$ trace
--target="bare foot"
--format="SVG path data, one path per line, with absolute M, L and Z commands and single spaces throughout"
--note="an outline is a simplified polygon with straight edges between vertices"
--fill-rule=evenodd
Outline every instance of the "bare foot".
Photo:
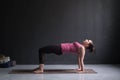
M 38 67 L 32 70 L 35 71 L 41 68 Z
M 39 69 L 38 69 L 33 72 L 36 74 L 44 73 L 43 72 L 43 70 Z

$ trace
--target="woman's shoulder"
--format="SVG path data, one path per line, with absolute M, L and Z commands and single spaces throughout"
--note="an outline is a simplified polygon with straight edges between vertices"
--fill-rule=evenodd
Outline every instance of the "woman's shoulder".
M 81 49 L 85 49 L 86 48 L 82 45 L 81 44 Z

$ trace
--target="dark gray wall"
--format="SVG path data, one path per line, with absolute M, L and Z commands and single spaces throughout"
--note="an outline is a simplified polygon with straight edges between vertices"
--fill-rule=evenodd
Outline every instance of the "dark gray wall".
M 119 52 L 120 46 L 119 48 L 120 41 L 119 37 L 120 37 L 119 33 L 120 19 L 120 8 L 118 0 L 32 0 L 34 1 L 26 0 L 16 0 L 8 1 L 10 0 L 1 2 L 2 5 L 1 8 L 2 15 L 1 16 L 2 23 L 1 24 L 1 31 L 0 48 L 7 51 L 7 55 L 11 56 L 11 58 L 16 60 L 18 64 L 37 64 L 38 62 L 38 49 L 43 46 L 51 44 L 59 44 L 63 42 L 71 42 L 76 41 L 83 42 L 81 41 L 87 38 L 88 38 L 93 40 L 96 46 L 96 53 L 91 55 L 88 51 L 86 54 L 85 61 L 85 63 L 119 63 L 120 51 Z M 77 55 L 69 54 L 71 55 L 65 55 L 59 56 L 51 54 L 52 55 L 46 55 L 45 58 L 45 63 L 48 64 L 76 64 L 77 59 Z

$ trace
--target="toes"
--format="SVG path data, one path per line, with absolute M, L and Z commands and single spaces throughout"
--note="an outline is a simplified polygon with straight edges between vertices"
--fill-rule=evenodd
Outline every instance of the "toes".
M 39 70 L 34 71 L 35 74 L 43 73 L 43 71 Z

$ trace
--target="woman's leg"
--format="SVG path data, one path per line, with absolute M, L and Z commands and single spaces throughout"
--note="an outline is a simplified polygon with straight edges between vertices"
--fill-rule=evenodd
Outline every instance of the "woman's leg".
M 44 68 L 44 54 L 48 54 L 55 53 L 57 55 L 61 55 L 62 54 L 60 45 L 54 45 L 50 46 L 47 46 L 39 49 L 39 67 L 37 69 L 36 68 L 34 72 L 36 73 L 40 73 L 43 72 Z
M 35 69 L 34 68 L 34 73 L 42 73 L 44 69 L 44 54 L 46 53 L 47 49 L 47 47 L 42 47 L 44 48 L 40 48 L 39 51 L 39 67 Z

